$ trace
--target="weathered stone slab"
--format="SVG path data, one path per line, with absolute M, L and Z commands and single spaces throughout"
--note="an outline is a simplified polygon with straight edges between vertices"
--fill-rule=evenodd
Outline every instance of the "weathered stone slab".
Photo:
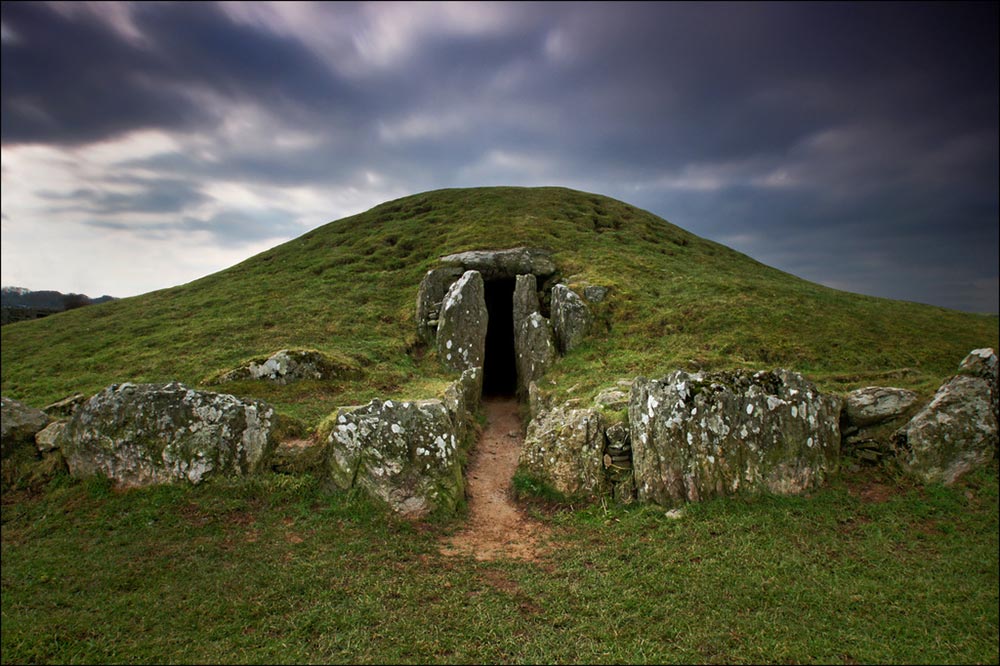
M 206 383 L 225 383 L 248 379 L 269 381 L 277 384 L 284 385 L 305 379 L 328 380 L 357 375 L 357 369 L 337 361 L 323 353 L 315 350 L 294 350 L 284 349 L 276 352 L 266 359 L 251 362 L 244 366 L 206 379 Z
M 514 328 L 515 332 L 518 330 L 520 323 L 526 320 L 531 314 L 540 312 L 540 306 L 537 288 L 537 281 L 535 275 L 517 275 L 512 304 Z
M 418 517 L 438 509 L 453 511 L 465 497 L 459 443 L 448 407 L 440 400 L 401 402 L 375 400 L 364 406 L 338 409 L 335 425 L 328 439 L 327 465 L 331 478 L 340 488 L 360 487 L 373 496 L 382 500 L 393 510 L 408 517 Z
M 460 267 L 466 270 L 477 270 L 485 280 L 502 279 L 514 279 L 517 275 L 532 274 L 541 277 L 549 276 L 556 272 L 556 267 L 548 251 L 537 248 L 518 247 L 502 250 L 475 250 L 445 256 L 440 259 L 443 264 Z
M 514 337 L 514 345 L 517 370 L 518 394 L 523 396 L 527 394 L 530 383 L 542 377 L 554 363 L 556 356 L 553 330 L 549 321 L 536 311 L 527 316 L 517 327 Z
M 35 434 L 35 442 L 37 451 L 43 455 L 58 449 L 60 445 L 60 438 L 66 426 L 66 421 L 57 421 L 50 424 L 40 431 Z
M 865 387 L 851 392 L 845 397 L 844 410 L 847 421 L 850 425 L 862 428 L 893 420 L 903 415 L 916 404 L 918 397 L 916 393 L 905 389 L 889 387 Z
M 971 351 L 961 363 L 959 369 L 960 374 L 979 377 L 986 380 L 989 384 L 994 415 L 1000 421 L 1000 362 L 995 351 L 991 348 L 982 348 Z
M 896 433 L 896 458 L 905 471 L 926 483 L 952 484 L 963 474 L 990 461 L 995 454 L 998 440 L 998 423 L 992 403 L 991 390 L 988 380 L 981 377 L 957 375 L 940 387 L 931 402 L 926 406 L 905 426 Z
M 609 288 L 604 286 L 589 285 L 584 288 L 584 299 L 588 302 L 596 304 L 604 301 L 609 291 Z
M 459 267 L 443 267 L 429 270 L 422 280 L 418 290 L 416 309 L 416 319 L 419 337 L 426 343 L 431 343 L 435 340 L 442 302 L 452 284 L 462 276 L 464 270 Z
M 569 352 L 581 342 L 588 331 L 591 320 L 590 311 L 582 299 L 574 292 L 565 285 L 557 284 L 552 288 L 552 295 L 551 316 L 557 347 L 560 353 L 565 354 Z
M 50 419 L 43 411 L 30 407 L 10 398 L 2 397 L 0 401 L 0 451 L 0 457 L 7 458 L 17 449 L 24 447 L 34 450 L 34 439 L 36 434 L 48 425 Z
M 568 496 L 584 496 L 595 497 L 607 490 L 603 462 L 605 444 L 603 418 L 597 409 L 572 409 L 562 406 L 541 413 L 529 422 L 526 437 L 519 458 L 519 468 L 530 475 L 545 481 L 558 491 Z
M 231 395 L 191 390 L 180 383 L 160 384 L 125 384 L 108 387 L 78 408 L 58 440 L 72 476 L 79 477 L 101 474 L 124 486 L 138 486 L 179 481 L 197 483 L 212 476 L 246 476 L 264 469 L 274 449 L 275 412 L 263 401 L 243 400 Z
M 483 279 L 479 272 L 472 270 L 466 272 L 449 288 L 442 305 L 437 334 L 437 350 L 442 363 L 448 368 L 459 371 L 483 366 L 485 355 L 485 343 L 488 320 Z
M 41 409 L 49 416 L 55 418 L 71 416 L 76 409 L 88 399 L 81 393 L 76 393 L 56 402 L 48 405 Z
M 461 447 L 471 443 L 471 439 L 475 428 L 475 415 L 481 401 L 483 382 L 483 369 L 478 367 L 463 371 L 459 379 L 449 385 L 444 393 L 443 401 L 451 416 L 457 438 Z
M 837 469 L 840 437 L 839 427 L 840 399 L 820 395 L 814 386 L 796 373 L 780 371 L 751 373 L 746 371 L 707 374 L 676 371 L 663 380 L 636 379 L 630 392 L 629 415 L 633 461 L 638 499 L 663 504 L 701 500 L 742 491 L 794 494 L 816 486 Z

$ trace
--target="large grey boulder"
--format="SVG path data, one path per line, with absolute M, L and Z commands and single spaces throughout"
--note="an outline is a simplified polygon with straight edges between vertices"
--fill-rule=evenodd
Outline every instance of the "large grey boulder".
M 556 267 L 548 251 L 537 248 L 518 247 L 504 250 L 475 250 L 444 256 L 440 260 L 443 264 L 459 267 L 465 270 L 475 270 L 481 273 L 485 280 L 502 279 L 513 279 L 518 275 L 531 274 L 541 277 L 549 276 L 556 272 Z
M 416 309 L 416 319 L 419 338 L 426 343 L 432 343 L 436 337 L 439 316 L 442 303 L 446 294 L 453 283 L 462 276 L 464 270 L 459 267 L 442 267 L 429 270 L 421 281 L 418 291 Z
M 483 279 L 479 272 L 472 270 L 466 272 L 449 289 L 442 303 L 437 333 L 437 350 L 440 358 L 444 365 L 452 370 L 463 371 L 470 368 L 483 366 L 485 354 L 485 343 L 488 320 Z
M 529 422 L 526 437 L 519 456 L 519 469 L 531 476 L 544 481 L 556 490 L 567 496 L 595 497 L 606 491 L 606 482 L 603 464 L 603 457 L 605 445 L 603 416 L 597 409 L 573 409 L 564 405 L 540 413 Z
M 196 484 L 212 476 L 244 476 L 253 474 L 265 468 L 275 447 L 275 412 L 266 402 L 240 399 L 236 396 L 192 390 L 177 382 L 166 384 L 119 384 L 106 388 L 77 409 L 60 436 L 59 443 L 72 476 L 79 477 L 101 474 L 124 486 L 137 486 L 184 481 Z
M 958 374 L 940 387 L 931 402 L 926 406 L 908 423 L 896 433 L 897 460 L 905 471 L 926 483 L 952 484 L 963 474 L 990 461 L 995 454 L 998 440 L 998 426 L 996 414 L 993 408 L 990 383 L 985 378 Z
M 549 321 L 538 312 L 534 312 L 520 322 L 515 331 L 514 338 L 514 346 L 517 369 L 518 395 L 527 395 L 529 385 L 544 375 L 555 361 L 556 357 L 553 329 Z
M 18 401 L 5 397 L 0 397 L 0 443 L 0 457 L 7 458 L 19 449 L 24 448 L 34 451 L 34 439 L 36 434 L 48 425 L 50 418 L 42 411 L 23 404 Z
M 216 376 L 209 377 L 205 383 L 225 383 L 248 379 L 269 381 L 280 385 L 284 385 L 305 379 L 324 380 L 336 379 L 356 375 L 357 370 L 316 350 L 284 349 L 276 352 L 267 358 L 251 361 L 243 366 Z
M 581 342 L 588 331 L 591 321 L 591 315 L 589 309 L 583 300 L 573 291 L 563 284 L 556 284 L 552 290 L 551 317 L 557 346 L 560 353 L 565 354 L 569 352 Z
M 634 470 L 638 499 L 661 504 L 703 500 L 737 492 L 795 494 L 818 485 L 837 469 L 840 443 L 839 420 L 841 400 L 821 393 L 799 374 L 783 370 L 771 372 L 736 371 L 706 374 L 677 371 L 662 380 L 636 379 L 632 386 L 628 409 Z
M 915 392 L 900 388 L 886 387 L 865 387 L 848 393 L 844 402 L 844 411 L 848 423 L 859 428 L 870 426 L 893 420 L 904 414 L 917 403 L 918 396 Z
M 339 408 L 327 445 L 327 468 L 334 483 L 344 489 L 358 487 L 386 503 L 394 511 L 408 517 L 419 517 L 436 510 L 453 511 L 464 499 L 464 484 L 461 465 L 463 455 L 452 418 L 445 403 L 440 400 L 406 402 L 373 400 L 367 406 Z

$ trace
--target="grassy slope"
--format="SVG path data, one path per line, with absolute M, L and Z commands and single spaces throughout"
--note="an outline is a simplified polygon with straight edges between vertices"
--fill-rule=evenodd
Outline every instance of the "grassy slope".
M 460 528 L 463 521 L 416 525 L 394 518 L 351 493 L 328 493 L 316 479 L 271 474 L 248 480 L 117 492 L 99 478 L 77 483 L 60 474 L 39 494 L 17 490 L 2 497 L 2 662 L 621 663 L 996 663 L 998 658 L 998 490 L 996 462 L 949 489 L 843 476 L 807 497 L 733 498 L 689 506 L 682 520 L 668 520 L 658 506 L 591 507 L 575 512 L 535 514 L 552 532 L 552 549 L 538 562 L 481 562 L 438 555 L 438 537 Z M 93 392 L 116 380 L 196 382 L 218 369 L 287 346 L 313 347 L 349 357 L 367 370 L 363 380 L 274 387 L 246 382 L 225 389 L 266 398 L 313 423 L 334 405 L 378 395 L 428 395 L 445 380 L 432 355 L 409 354 L 416 284 L 439 255 L 464 249 L 532 244 L 551 247 L 566 275 L 616 288 L 597 336 L 565 359 L 553 376 L 560 391 L 579 395 L 620 377 L 665 372 L 674 367 L 787 366 L 803 370 L 831 390 L 881 382 L 933 390 L 970 348 L 997 344 L 997 319 L 836 292 L 785 275 L 618 202 L 561 189 L 495 189 L 429 192 L 333 223 L 221 273 L 184 286 L 3 328 L 3 393 L 39 406 L 73 391 Z
M 281 410 L 314 425 L 336 405 L 363 402 L 377 395 L 407 397 L 434 395 L 445 378 L 432 355 L 415 350 L 413 314 L 417 284 L 440 255 L 470 249 L 531 245 L 549 248 L 570 283 L 589 282 L 613 287 L 611 298 L 598 312 L 598 330 L 551 374 L 552 391 L 584 394 L 626 376 L 663 374 L 677 367 L 787 367 L 802 371 L 831 391 L 874 383 L 902 385 L 930 393 L 974 347 L 998 345 L 997 318 L 840 292 L 801 280 L 676 227 L 651 214 L 615 200 L 560 188 L 482 188 L 434 191 L 389 202 L 364 213 L 333 222 L 235 266 L 186 285 L 2 328 L 2 394 L 39 406 L 77 391 L 91 394 L 114 382 L 179 380 L 194 386 L 213 372 L 288 346 L 313 348 L 345 356 L 364 368 L 362 379 L 272 387 L 255 381 L 227 385 L 219 390 L 271 400 Z

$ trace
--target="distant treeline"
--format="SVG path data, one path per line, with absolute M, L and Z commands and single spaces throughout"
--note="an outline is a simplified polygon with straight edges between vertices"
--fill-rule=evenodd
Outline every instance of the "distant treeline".
M 106 295 L 93 300 L 87 295 L 74 293 L 64 294 L 60 292 L 48 290 L 40 291 L 31 291 L 19 288 L 4 287 L 0 292 L 0 324 L 4 325 L 14 322 L 44 317 L 55 313 L 116 299 Z

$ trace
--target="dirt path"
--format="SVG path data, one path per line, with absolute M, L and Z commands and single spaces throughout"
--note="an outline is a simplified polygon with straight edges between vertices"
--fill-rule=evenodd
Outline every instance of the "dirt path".
M 540 553 L 544 527 L 523 515 L 510 499 L 511 480 L 515 471 L 522 440 L 517 401 L 512 399 L 496 399 L 483 401 L 489 423 L 476 446 L 466 473 L 469 502 L 469 522 L 464 530 L 444 541 L 440 552 L 446 555 L 471 555 L 480 560 L 507 558 L 534 560 Z

